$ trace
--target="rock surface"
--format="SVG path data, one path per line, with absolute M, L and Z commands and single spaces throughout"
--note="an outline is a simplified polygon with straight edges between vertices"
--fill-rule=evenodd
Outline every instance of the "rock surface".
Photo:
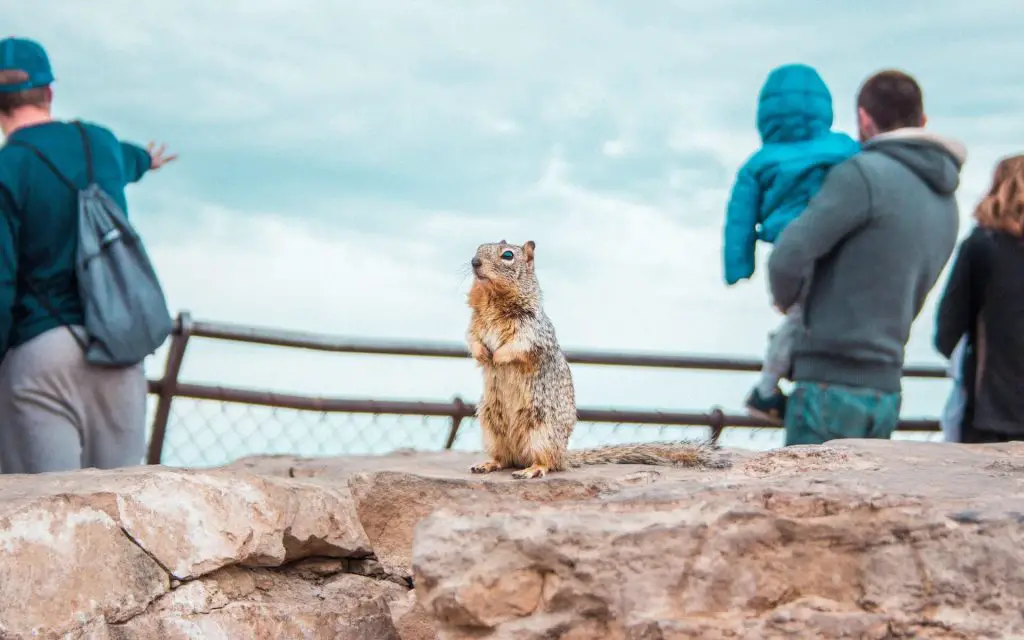
M 498 513 L 455 507 L 433 513 L 418 525 L 414 545 L 415 586 L 422 606 L 434 617 L 441 638 L 599 638 L 622 639 L 743 638 L 1024 638 L 1024 532 L 1024 445 L 967 446 L 932 443 L 845 441 L 826 446 L 785 449 L 748 456 L 728 471 L 695 477 L 674 472 L 645 487 L 625 489 L 598 500 L 505 509 Z
M 260 461 L 245 461 L 227 468 L 201 471 L 146 467 L 107 472 L 93 470 L 32 476 L 3 476 L 0 484 L 0 638 L 344 638 L 432 638 L 433 632 L 422 633 L 422 611 L 410 606 L 409 580 L 388 574 L 375 559 L 347 486 L 348 466 L 344 460 L 334 461 L 328 472 L 278 473 L 279 458 L 270 458 L 265 473 L 259 471 Z M 351 468 L 357 470 L 369 460 L 353 460 Z
M 490 639 L 875 638 L 1024 638 L 1024 445 L 969 446 L 902 442 L 847 441 L 754 454 L 734 452 L 732 469 L 708 471 L 616 465 L 556 473 L 541 481 L 514 481 L 505 473 L 474 477 L 466 469 L 478 456 L 453 453 L 319 459 L 261 456 L 209 471 L 145 467 L 120 471 L 0 477 L 0 637 L 105 639 L 192 638 Z

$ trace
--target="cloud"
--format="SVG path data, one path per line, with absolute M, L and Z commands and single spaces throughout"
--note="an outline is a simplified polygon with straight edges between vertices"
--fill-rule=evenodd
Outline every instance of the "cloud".
M 757 280 L 729 289 L 722 284 L 720 248 L 723 209 L 736 168 L 759 144 L 753 124 L 757 90 L 773 65 L 800 60 L 817 66 L 834 92 L 837 129 L 853 130 L 854 94 L 866 74 L 883 67 L 903 67 L 920 77 L 932 128 L 965 141 L 971 151 L 960 194 L 965 234 L 971 209 L 988 182 L 993 166 L 1024 134 L 1020 112 L 1024 69 L 1001 61 L 1022 58 L 1024 19 L 1009 0 L 908 0 L 897 13 L 880 0 L 845 5 L 796 0 L 784 5 L 722 0 L 716 3 L 664 2 L 656 6 L 608 0 L 490 2 L 309 0 L 185 1 L 148 5 L 122 0 L 28 2 L 8 19 L 8 31 L 44 41 L 56 66 L 58 114 L 101 121 L 129 140 L 165 139 L 182 155 L 180 162 L 130 188 L 131 214 L 145 234 L 175 307 L 191 309 L 198 317 L 359 336 L 461 340 L 468 315 L 466 262 L 481 241 L 535 239 L 546 304 L 564 346 L 756 355 L 779 318 L 769 307 L 763 280 L 765 249 L 760 250 Z M 474 397 L 480 389 L 472 363 L 322 355 L 197 342 L 186 361 L 186 378 L 332 394 L 420 398 Z M 578 368 L 580 404 L 705 409 L 714 403 L 738 409 L 751 376 Z M 937 362 L 930 340 L 936 289 L 913 331 L 907 360 Z M 947 391 L 943 384 L 908 385 L 907 414 L 936 414 Z

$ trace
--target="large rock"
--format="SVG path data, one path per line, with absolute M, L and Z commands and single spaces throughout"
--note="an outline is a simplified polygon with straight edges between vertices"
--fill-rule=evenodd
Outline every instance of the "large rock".
M 907 442 L 849 441 L 823 446 L 778 450 L 739 460 L 730 472 L 671 472 L 649 486 L 622 489 L 596 500 L 505 509 L 499 512 L 458 505 L 432 514 L 418 525 L 414 547 L 415 585 L 421 604 L 437 623 L 441 638 L 787 638 L 1007 638 L 1024 634 L 1024 573 L 1024 533 L 1024 447 L 1010 445 L 966 446 Z
M 681 473 L 673 470 L 623 467 L 594 468 L 554 476 L 542 482 L 515 482 L 506 473 L 481 478 L 467 473 L 478 454 L 397 454 L 391 456 L 311 459 L 275 456 L 244 459 L 220 469 L 196 471 L 149 467 L 107 472 L 93 471 L 0 478 L 0 637 L 146 638 L 153 637 L 283 638 L 290 637 L 386 638 L 395 633 L 404 640 L 435 638 L 432 622 L 410 589 L 412 543 L 416 524 L 438 507 L 483 508 L 493 513 L 529 505 L 584 503 Z
M 278 566 L 288 560 L 312 555 L 354 557 L 370 555 L 371 549 L 352 508 L 347 490 L 300 481 L 285 481 L 221 473 L 185 474 L 178 472 L 149 472 L 136 478 L 130 491 L 117 494 L 118 517 L 126 533 L 177 579 L 181 580 L 197 577 L 227 565 Z
M 119 621 L 141 613 L 155 599 L 169 589 L 169 577 L 153 559 L 124 535 L 118 522 L 96 502 L 72 495 L 56 495 L 44 506 L 30 503 L 6 505 L 0 520 L 0 638 L 14 638 L 69 633 L 96 619 Z
M 290 478 L 235 469 L 193 471 L 146 467 L 109 472 L 91 471 L 0 478 L 0 638 L 68 637 L 72 638 L 147 637 L 275 638 L 290 637 L 358 638 L 397 637 L 389 606 L 393 600 L 408 618 L 409 583 L 391 577 L 377 567 L 344 480 L 333 476 Z M 316 558 L 335 567 L 326 573 L 287 574 L 305 558 Z M 388 590 L 366 598 L 365 584 L 385 585 Z M 360 580 L 360 589 L 336 588 Z
M 589 500 L 621 488 L 628 479 L 617 481 L 612 478 L 622 475 L 621 469 L 596 469 L 584 474 L 555 476 L 543 482 L 524 482 L 512 479 L 507 473 L 488 477 L 470 476 L 465 468 L 435 470 L 427 477 L 407 472 L 382 471 L 354 474 L 348 481 L 359 519 L 379 561 L 392 574 L 412 576 L 411 551 L 415 526 L 436 509 L 461 506 L 502 510 L 531 505 Z
M 851 441 L 762 453 L 734 453 L 732 469 L 711 471 L 614 465 L 557 473 L 538 481 L 513 481 L 506 472 L 478 477 L 467 472 L 477 455 L 447 453 L 305 460 L 286 456 L 246 459 L 220 469 L 196 471 L 149 467 L 118 471 L 0 477 L 0 637 L 96 640 L 161 638 L 318 638 L 426 640 L 432 638 L 670 639 L 675 638 L 1004 638 L 1024 634 L 1021 526 L 1024 521 L 1024 447 Z

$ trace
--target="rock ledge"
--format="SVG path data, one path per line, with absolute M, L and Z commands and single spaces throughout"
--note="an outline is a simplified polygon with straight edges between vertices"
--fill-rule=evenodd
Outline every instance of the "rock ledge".
M 1018 568 L 1024 560 L 1024 446 L 845 441 L 831 445 L 751 453 L 732 452 L 732 469 L 706 471 L 621 465 L 574 470 L 537 481 L 514 481 L 505 473 L 477 477 L 465 471 L 477 456 L 454 453 L 318 459 L 261 456 L 213 470 L 176 470 L 162 467 L 0 477 L 0 638 L 148 639 L 223 638 L 318 638 L 402 640 L 433 638 L 597 639 L 766 638 L 1004 638 L 1024 635 L 1024 581 Z

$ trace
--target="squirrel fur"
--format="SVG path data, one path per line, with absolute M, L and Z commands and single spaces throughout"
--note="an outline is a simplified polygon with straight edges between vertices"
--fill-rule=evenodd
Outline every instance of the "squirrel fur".
M 674 465 L 715 468 L 729 466 L 713 456 L 717 447 L 713 443 L 684 441 L 610 446 L 568 452 L 568 443 L 578 418 L 571 370 L 557 340 L 554 326 L 542 308 L 541 292 L 535 271 L 535 242 L 513 245 L 502 242 L 481 244 L 471 262 L 474 280 L 467 299 L 472 312 L 467 338 L 471 354 L 483 370 L 484 390 L 476 411 L 489 460 L 471 467 L 472 473 L 488 473 L 508 468 L 518 469 L 512 474 L 516 479 L 543 478 L 548 472 L 586 465 L 616 463 L 627 464 Z

